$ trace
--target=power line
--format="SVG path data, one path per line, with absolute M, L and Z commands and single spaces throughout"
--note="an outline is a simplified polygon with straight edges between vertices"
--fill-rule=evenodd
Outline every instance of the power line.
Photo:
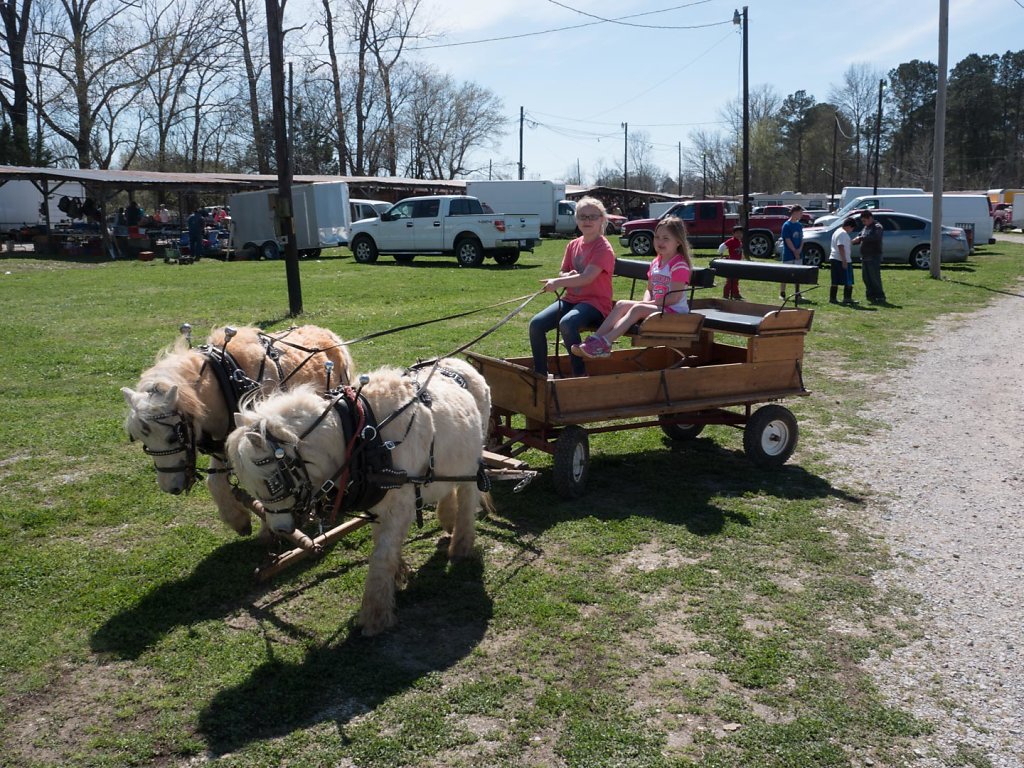
M 701 59 L 719 45 L 733 33 L 731 31 L 715 42 L 709 47 L 692 59 L 679 69 L 673 72 L 647 89 L 634 95 L 629 99 L 622 101 L 602 112 L 592 115 L 592 117 L 600 116 L 633 102 L 649 93 L 675 77 Z M 728 23 L 732 24 L 731 19 Z
M 532 32 L 467 41 L 445 43 L 434 45 L 408 47 L 404 50 L 418 51 L 504 41 L 543 35 L 593 26 L 606 23 L 626 23 L 624 20 L 677 10 L 710 1 L 711 0 L 699 0 L 697 2 L 651 11 L 607 19 L 600 17 L 592 17 L 599 20 L 595 21 Z M 665 26 L 658 25 L 646 28 L 669 29 L 695 29 L 701 27 Z M 726 23 L 733 23 L 729 22 L 718 22 L 704 26 L 714 26 Z
M 620 19 L 629 17 L 621 17 L 618 19 L 610 19 L 586 12 L 562 3 L 557 0 L 548 0 L 548 2 L 557 6 L 590 18 L 596 19 L 602 22 L 614 23 L 626 26 L 649 29 L 669 29 L 673 30 L 690 29 L 697 29 L 733 23 L 731 18 L 725 21 L 699 25 L 677 26 L 653 25 L 638 24 L 621 21 Z M 668 10 L 675 10 L 681 8 L 685 8 L 710 2 L 710 0 L 700 0 L 683 6 L 679 6 L 675 9 L 665 9 Z

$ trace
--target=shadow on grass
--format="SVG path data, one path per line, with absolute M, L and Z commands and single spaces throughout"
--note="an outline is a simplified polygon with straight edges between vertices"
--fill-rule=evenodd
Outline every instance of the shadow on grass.
M 264 548 L 253 539 L 235 541 L 220 547 L 203 559 L 187 577 L 158 585 L 133 605 L 113 616 L 94 632 L 90 639 L 90 647 L 95 653 L 108 654 L 124 659 L 136 659 L 174 629 L 229 615 L 239 607 L 254 590 L 254 568 L 262 554 Z M 297 568 L 289 573 L 301 572 L 302 568 Z
M 773 469 L 760 469 L 753 465 L 741 450 L 732 450 L 721 446 L 710 436 L 693 440 L 674 442 L 665 437 L 663 443 L 669 450 L 650 450 L 618 455 L 600 455 L 592 451 L 589 464 L 586 496 L 577 500 L 560 499 L 553 491 L 549 470 L 542 471 L 523 496 L 514 496 L 499 485 L 495 501 L 502 519 L 491 519 L 498 529 L 504 528 L 510 544 L 519 547 L 544 530 L 565 521 L 588 516 L 601 520 L 623 520 L 640 515 L 665 523 L 684 526 L 695 536 L 713 536 L 721 534 L 728 524 L 747 526 L 752 523 L 747 516 L 727 508 L 720 500 L 756 496 L 775 497 L 781 501 L 832 498 L 858 504 L 862 499 L 835 487 L 826 480 L 792 463 Z
M 952 279 L 947 277 L 944 281 L 954 284 L 966 287 L 1003 295 L 1024 298 L 1024 293 L 1017 292 L 968 282 L 960 280 Z
M 492 603 L 483 586 L 483 568 L 479 559 L 448 567 L 444 553 L 437 553 L 411 577 L 407 589 L 397 594 L 399 627 L 374 638 L 365 638 L 350 624 L 333 640 L 310 649 L 299 663 L 284 663 L 272 658 L 255 669 L 242 684 L 220 691 L 199 714 L 199 729 L 212 753 L 220 755 L 236 750 L 251 742 L 285 736 L 297 728 L 330 721 L 341 726 L 415 684 L 427 674 L 448 669 L 469 654 L 484 637 L 492 615 Z

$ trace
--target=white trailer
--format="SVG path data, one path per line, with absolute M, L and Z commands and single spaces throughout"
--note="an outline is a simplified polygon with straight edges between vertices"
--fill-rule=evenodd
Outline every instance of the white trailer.
M 319 256 L 322 249 L 347 245 L 351 220 L 348 185 L 344 182 L 319 182 L 292 186 L 292 205 L 297 248 L 301 256 Z M 230 196 L 232 247 L 256 252 L 267 260 L 276 258 L 284 251 L 285 239 L 280 230 L 278 208 L 278 193 L 275 188 L 234 194 Z
M 33 182 L 28 180 L 11 180 L 0 185 L 0 232 L 15 238 L 23 228 L 44 224 L 46 220 L 42 210 L 43 195 Z M 76 182 L 65 182 L 58 185 L 51 185 L 48 196 L 49 218 L 51 226 L 71 223 L 71 219 L 57 207 L 62 197 L 78 197 L 80 202 L 85 200 L 85 192 L 83 186 Z
M 563 182 L 536 180 L 466 181 L 466 195 L 477 198 L 494 212 L 501 214 L 531 214 L 540 216 L 541 234 L 572 234 L 576 232 L 575 203 L 565 200 L 566 186 Z

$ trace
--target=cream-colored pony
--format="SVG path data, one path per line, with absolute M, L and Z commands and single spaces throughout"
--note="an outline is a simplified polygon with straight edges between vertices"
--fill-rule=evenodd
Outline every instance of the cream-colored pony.
M 386 367 L 370 373 L 360 391 L 376 416 L 383 441 L 395 443 L 390 453 L 394 469 L 404 472 L 410 481 L 391 490 L 369 510 L 374 541 L 359 619 L 364 634 L 372 635 L 395 625 L 395 584 L 404 580 L 405 567 L 400 552 L 416 513 L 417 488 L 424 504 L 436 504 L 439 522 L 449 536 L 444 540 L 450 560 L 466 559 L 473 552 L 476 515 L 482 504 L 490 509 L 490 498 L 478 488 L 485 431 L 490 411 L 490 389 L 481 375 L 468 362 L 444 358 L 432 374 L 429 367 L 412 373 Z M 237 428 L 227 439 L 227 456 L 240 484 L 263 504 L 268 526 L 281 535 L 290 536 L 295 532 L 297 518 L 309 512 L 299 506 L 327 481 L 337 479 L 347 460 L 348 435 L 336 410 L 309 386 L 271 396 L 236 415 Z
M 251 498 L 230 485 L 222 444 L 233 426 L 234 402 L 230 410 L 221 382 L 204 347 L 220 350 L 225 346 L 226 328 L 214 329 L 204 346 L 192 349 L 184 336 L 158 356 L 156 364 L 142 374 L 136 389 L 121 388 L 129 408 L 124 427 L 131 439 L 140 441 L 154 460 L 161 490 L 174 494 L 186 493 L 197 479 L 196 450 L 211 454 L 207 486 L 223 521 L 242 536 L 252 533 L 251 514 L 262 514 Z M 226 350 L 248 378 L 259 384 L 258 391 L 265 395 L 284 387 L 307 383 L 321 390 L 348 382 L 352 375 L 352 361 L 347 348 L 334 332 L 310 324 L 267 334 L 254 327 L 240 327 L 227 343 Z M 268 538 L 269 532 L 261 531 L 261 538 Z

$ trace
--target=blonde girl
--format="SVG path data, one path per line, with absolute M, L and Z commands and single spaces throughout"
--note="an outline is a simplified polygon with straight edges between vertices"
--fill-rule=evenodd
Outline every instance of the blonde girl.
M 615 255 L 612 246 L 604 236 L 607 224 L 607 214 L 602 202 L 596 198 L 584 197 L 576 204 L 576 224 L 582 234 L 567 245 L 558 276 L 541 280 L 544 291 L 555 292 L 564 291 L 564 295 L 533 317 L 528 327 L 535 373 L 547 377 L 548 348 L 546 334 L 557 327 L 566 346 L 570 351 L 570 364 L 573 377 L 585 375 L 584 361 L 571 351 L 580 343 L 580 327 L 593 327 L 602 321 L 612 309 L 612 275 L 614 271 Z
M 648 285 L 642 301 L 618 301 L 599 328 L 581 344 L 573 347 L 573 352 L 583 357 L 592 358 L 608 357 L 611 352 L 612 342 L 627 331 L 634 324 L 657 312 L 664 312 L 668 314 L 689 312 L 685 291 L 690 279 L 692 265 L 685 223 L 674 215 L 661 220 L 655 229 L 654 244 L 656 255 L 648 271 Z

